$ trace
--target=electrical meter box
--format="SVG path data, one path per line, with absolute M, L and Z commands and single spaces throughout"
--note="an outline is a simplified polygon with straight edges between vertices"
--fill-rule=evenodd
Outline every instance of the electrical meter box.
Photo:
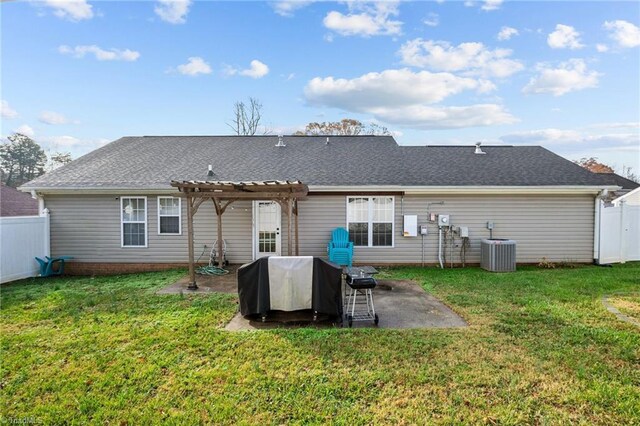
M 417 215 L 404 215 L 404 222 L 403 237 L 417 237 L 417 227 L 418 229 L 417 220 Z
M 446 214 L 442 214 L 438 215 L 438 226 L 441 227 L 446 227 L 450 226 L 450 215 Z

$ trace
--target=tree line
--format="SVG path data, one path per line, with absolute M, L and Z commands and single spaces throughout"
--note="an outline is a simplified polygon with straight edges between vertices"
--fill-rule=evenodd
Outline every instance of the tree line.
M 43 149 L 39 144 L 29 137 L 20 133 L 15 133 L 7 137 L 7 141 L 0 144 L 0 179 L 3 184 L 12 187 L 17 187 L 40 176 L 46 172 L 67 164 L 72 161 L 71 154 L 67 152 L 55 152 L 48 157 Z

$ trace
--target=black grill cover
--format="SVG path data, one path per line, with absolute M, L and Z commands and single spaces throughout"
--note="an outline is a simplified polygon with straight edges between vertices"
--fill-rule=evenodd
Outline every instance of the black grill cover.
M 238 269 L 237 276 L 240 311 L 243 316 L 255 314 L 266 315 L 270 310 L 269 276 L 268 257 L 263 257 Z M 318 313 L 340 317 L 342 313 L 342 271 L 340 267 L 334 264 L 314 256 L 313 265 L 312 294 L 312 309 Z

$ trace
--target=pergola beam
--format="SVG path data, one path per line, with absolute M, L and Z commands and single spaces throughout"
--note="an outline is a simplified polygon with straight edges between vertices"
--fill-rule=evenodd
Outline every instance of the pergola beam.
M 220 181 L 216 182 L 208 181 L 172 181 L 171 186 L 177 188 L 187 200 L 189 271 L 189 284 L 188 289 L 194 290 L 198 288 L 195 279 L 193 218 L 201 204 L 208 199 L 212 199 L 217 217 L 217 230 L 218 262 L 219 267 L 224 267 L 222 228 L 222 216 L 229 205 L 238 200 L 272 200 L 279 203 L 286 211 L 288 223 L 288 245 L 287 252 L 290 257 L 293 252 L 293 229 L 295 225 L 295 253 L 299 256 L 298 217 L 298 199 L 305 198 L 308 193 L 308 186 L 299 181 L 288 181 L 234 182 Z
M 278 199 L 301 198 L 305 198 L 307 193 L 302 191 L 290 192 L 273 192 L 273 190 L 268 192 L 227 192 L 205 191 L 191 192 L 190 196 L 194 198 L 208 198 L 229 199 L 261 200 L 268 199 Z

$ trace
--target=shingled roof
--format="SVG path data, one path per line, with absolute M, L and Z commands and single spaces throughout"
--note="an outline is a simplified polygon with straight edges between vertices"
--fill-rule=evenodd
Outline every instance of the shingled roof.
M 391 136 L 332 136 L 327 140 L 327 136 L 287 136 L 283 138 L 285 146 L 277 147 L 278 136 L 144 136 L 121 138 L 76 160 L 69 164 L 46 174 L 24 185 L 23 189 L 62 189 L 69 188 L 104 189 L 169 189 L 171 180 L 255 181 L 268 180 L 299 180 L 311 186 L 543 186 L 595 186 L 604 184 L 600 177 L 541 147 L 533 146 L 483 146 L 484 155 L 474 154 L 475 146 L 399 146 Z M 214 176 L 207 176 L 208 165 L 213 165 Z
M 34 216 L 39 214 L 38 207 L 38 201 L 32 198 L 31 195 L 17 190 L 2 183 L 0 186 L 0 217 L 23 216 Z

